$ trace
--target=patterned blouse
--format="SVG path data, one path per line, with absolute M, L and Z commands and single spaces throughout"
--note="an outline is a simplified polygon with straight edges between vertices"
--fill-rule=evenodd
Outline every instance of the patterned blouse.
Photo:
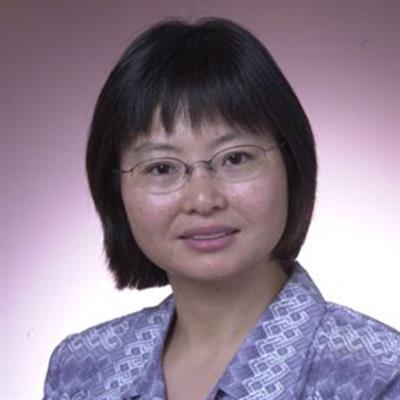
M 301 265 L 296 263 L 288 281 L 261 316 L 208 396 L 206 400 L 386 400 L 400 400 L 400 333 L 378 321 L 345 307 L 325 301 L 309 275 Z M 164 341 L 175 311 L 174 299 L 172 294 L 159 305 L 107 322 L 66 338 L 53 352 L 45 381 L 44 400 L 166 400 L 166 394 L 162 363 Z

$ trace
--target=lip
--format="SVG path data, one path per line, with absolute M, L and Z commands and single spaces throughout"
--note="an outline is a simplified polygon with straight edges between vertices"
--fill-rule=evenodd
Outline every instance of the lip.
M 235 236 L 239 231 L 238 229 L 228 226 L 221 225 L 219 226 L 212 226 L 200 227 L 186 230 L 179 237 L 188 247 L 194 250 L 205 251 L 216 251 L 222 249 L 227 246 L 233 241 Z
M 183 239 L 193 238 L 199 236 L 213 236 L 221 234 L 226 234 L 224 235 L 231 234 L 239 231 L 237 229 L 233 227 L 223 225 L 219 225 L 217 226 L 211 226 L 199 227 L 186 230 L 182 233 L 179 237 Z

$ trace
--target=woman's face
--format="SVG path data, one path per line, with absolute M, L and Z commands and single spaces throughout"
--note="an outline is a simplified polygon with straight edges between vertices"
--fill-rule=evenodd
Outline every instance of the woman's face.
M 261 172 L 250 180 L 233 183 L 224 183 L 214 178 L 204 165 L 197 164 L 185 185 L 179 189 L 169 193 L 155 194 L 133 185 L 129 174 L 123 174 L 121 184 L 123 201 L 134 237 L 139 246 L 149 259 L 166 271 L 171 281 L 175 278 L 181 278 L 199 281 L 214 281 L 240 275 L 252 268 L 267 265 L 270 260 L 270 254 L 282 235 L 287 219 L 287 186 L 285 166 L 278 148 L 265 154 Z M 201 160 L 208 160 L 217 152 L 226 148 L 239 145 L 255 145 L 267 148 L 273 143 L 270 138 L 252 135 L 232 128 L 223 124 L 205 124 L 195 133 L 184 119 L 179 119 L 172 134 L 167 135 L 158 119 L 154 121 L 150 135 L 138 138 L 122 155 L 121 166 L 126 169 L 141 161 L 161 157 L 171 157 L 178 158 L 189 164 Z

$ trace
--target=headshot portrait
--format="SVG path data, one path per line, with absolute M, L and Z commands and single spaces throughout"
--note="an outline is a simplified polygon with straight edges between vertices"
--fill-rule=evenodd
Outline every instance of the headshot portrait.
M 170 1 L 44 3 L 38 8 L 7 4 L 4 31 L 9 34 L 6 66 L 10 79 L 5 83 L 4 178 L 4 274 L 2 291 L 5 352 L 3 398 L 57 400 L 287 400 L 395 400 L 400 399 L 400 296 L 398 292 L 399 187 L 398 82 L 399 53 L 396 49 L 397 18 L 400 8 L 396 1 L 360 0 L 331 2 L 307 1 Z M 21 373 L 29 374 L 26 387 L 18 383 Z

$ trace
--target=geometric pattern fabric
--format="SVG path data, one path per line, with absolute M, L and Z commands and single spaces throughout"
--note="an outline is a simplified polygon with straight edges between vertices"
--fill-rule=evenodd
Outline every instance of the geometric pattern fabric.
M 346 307 L 325 301 L 318 289 L 304 268 L 296 262 L 292 272 L 285 285 L 264 312 L 231 361 L 215 387 L 211 390 L 207 400 L 286 400 L 291 399 L 310 400 L 400 400 L 400 333 L 380 322 Z M 175 312 L 174 300 L 172 294 L 159 305 L 104 323 L 68 337 L 55 349 L 51 357 L 44 388 L 44 400 L 165 400 L 165 385 L 162 369 L 162 356 L 165 339 Z

